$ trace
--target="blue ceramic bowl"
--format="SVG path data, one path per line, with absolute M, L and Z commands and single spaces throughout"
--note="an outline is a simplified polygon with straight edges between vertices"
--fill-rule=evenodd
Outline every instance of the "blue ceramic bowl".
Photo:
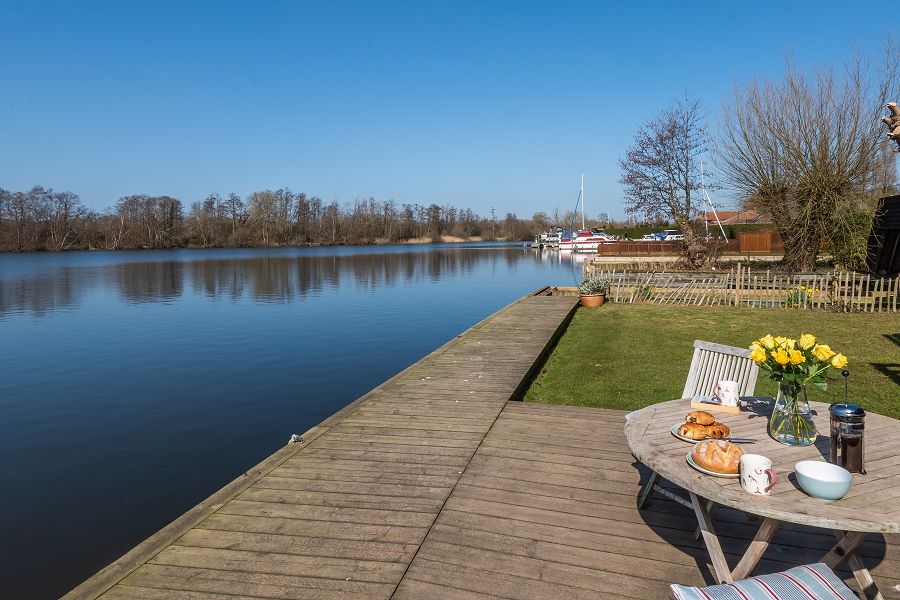
M 799 486 L 809 495 L 818 498 L 829 500 L 837 500 L 843 497 L 849 489 L 852 481 L 852 474 L 842 467 L 821 461 L 801 461 L 795 464 L 795 473 Z

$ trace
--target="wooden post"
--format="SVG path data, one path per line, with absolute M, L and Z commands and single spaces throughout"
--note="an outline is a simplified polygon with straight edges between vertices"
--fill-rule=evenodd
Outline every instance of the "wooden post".
M 893 278 L 892 285 L 894 289 L 891 295 L 891 312 L 897 312 L 897 296 L 900 295 L 900 276 L 898 276 Z

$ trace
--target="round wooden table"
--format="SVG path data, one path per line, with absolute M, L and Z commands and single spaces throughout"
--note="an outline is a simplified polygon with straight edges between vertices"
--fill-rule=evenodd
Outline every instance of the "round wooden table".
M 865 474 L 853 474 L 853 483 L 845 497 L 837 501 L 827 501 L 811 497 L 800 489 L 793 474 L 795 463 L 802 460 L 827 460 L 830 448 L 828 404 L 812 403 L 817 431 L 824 433 L 813 446 L 796 447 L 780 444 L 768 435 L 767 425 L 773 399 L 748 396 L 745 408 L 738 414 L 715 413 L 717 420 L 728 425 L 733 437 L 757 439 L 756 443 L 741 445 L 747 453 L 760 454 L 770 458 L 778 475 L 778 482 L 769 496 L 756 496 L 743 491 L 738 479 L 714 477 L 695 470 L 685 460 L 693 445 L 672 436 L 671 428 L 693 410 L 688 399 L 674 400 L 644 408 L 632 414 L 624 427 L 626 438 L 634 457 L 654 471 L 653 479 L 658 476 L 673 482 L 688 492 L 690 502 L 673 494 L 665 494 L 693 508 L 719 583 L 729 582 L 747 577 L 762 556 L 782 522 L 801 524 L 833 530 L 839 541 L 821 560 L 833 568 L 847 560 L 866 598 L 881 598 L 873 579 L 855 553 L 868 533 L 898 533 L 900 527 L 900 421 L 875 414 L 867 414 L 865 434 Z M 746 552 L 734 569 L 729 567 L 714 529 L 709 510 L 715 503 L 763 517 L 761 526 Z

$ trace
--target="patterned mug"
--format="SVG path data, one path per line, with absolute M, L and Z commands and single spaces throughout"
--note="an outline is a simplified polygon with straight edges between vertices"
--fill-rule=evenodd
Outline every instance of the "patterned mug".
M 765 456 L 753 454 L 744 454 L 740 460 L 740 480 L 742 488 L 748 493 L 756 495 L 768 495 L 777 482 L 777 475 L 775 471 L 772 467 L 772 461 Z
M 713 397 L 723 406 L 727 406 L 734 407 L 738 406 L 739 392 L 739 382 L 728 380 L 718 381 L 713 390 Z

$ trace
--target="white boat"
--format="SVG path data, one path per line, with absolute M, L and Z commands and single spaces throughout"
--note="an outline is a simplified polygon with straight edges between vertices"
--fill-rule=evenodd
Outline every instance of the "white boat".
M 540 234 L 538 240 L 542 245 L 553 247 L 558 246 L 561 236 L 561 229 L 555 229 L 548 232 Z
M 534 241 L 526 243 L 525 246 L 529 248 L 541 249 L 548 248 L 558 248 L 562 232 L 562 228 L 554 228 L 549 231 L 535 236 Z
M 584 194 L 584 178 L 582 173 L 581 180 L 581 185 L 578 200 L 576 204 L 576 215 L 579 202 L 581 206 L 582 228 L 578 231 L 566 231 L 561 234 L 559 241 L 559 249 L 562 251 L 592 251 L 596 252 L 598 248 L 602 243 L 614 241 L 616 239 L 603 232 L 588 230 L 585 225 Z
M 559 244 L 560 250 L 587 251 L 596 251 L 599 246 L 604 243 L 615 241 L 614 238 L 602 232 L 587 230 L 581 230 L 577 232 L 568 232 L 568 235 L 561 237 Z

